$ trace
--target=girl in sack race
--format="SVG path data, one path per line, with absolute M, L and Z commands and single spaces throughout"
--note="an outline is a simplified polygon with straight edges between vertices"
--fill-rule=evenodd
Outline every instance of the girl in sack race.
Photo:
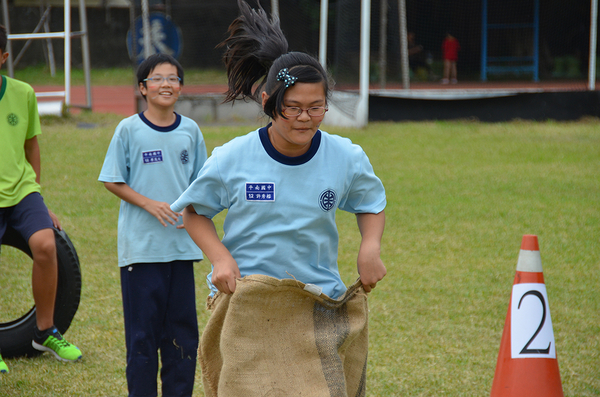
M 318 129 L 326 114 L 333 83 L 325 70 L 313 56 L 300 52 L 288 52 L 288 45 L 276 17 L 269 18 L 261 7 L 254 11 L 243 0 L 237 0 L 241 14 L 228 28 L 229 37 L 222 43 L 229 84 L 226 101 L 252 99 L 259 103 L 271 122 L 215 149 L 195 180 L 171 207 L 174 212 L 183 211 L 185 229 L 212 263 L 212 271 L 207 278 L 213 312 L 202 338 L 200 353 L 205 392 L 209 395 L 353 395 L 364 395 L 367 345 L 367 321 L 366 296 L 387 273 L 379 252 L 384 229 L 386 198 L 383 185 L 362 148 L 347 139 Z M 361 240 L 357 258 L 358 280 L 349 290 L 342 282 L 337 263 L 339 237 L 334 215 L 337 208 L 356 214 Z M 354 370 L 344 371 L 349 345 L 360 339 L 361 358 L 353 361 Z M 218 237 L 212 218 L 226 209 L 223 240 Z M 318 375 L 305 376 L 306 368 L 318 368 Z M 325 343 L 320 339 L 324 333 L 331 337 Z M 299 328 L 298 323 L 310 324 L 307 328 Z M 280 340 L 282 333 L 291 337 Z M 204 352 L 207 347 L 218 352 Z M 308 385 L 322 385 L 313 390 Z

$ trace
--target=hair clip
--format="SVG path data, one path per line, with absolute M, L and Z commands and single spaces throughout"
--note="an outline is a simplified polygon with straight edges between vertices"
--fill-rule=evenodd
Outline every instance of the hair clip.
M 288 69 L 289 68 L 284 68 L 279 71 L 279 72 L 277 76 L 277 81 L 282 81 L 285 83 L 285 87 L 287 88 L 292 85 L 294 85 L 298 78 L 290 75 Z

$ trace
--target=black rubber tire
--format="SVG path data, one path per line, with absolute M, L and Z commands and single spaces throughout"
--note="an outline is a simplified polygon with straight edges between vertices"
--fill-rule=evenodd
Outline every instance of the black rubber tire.
M 58 281 L 54 315 L 54 322 L 59 331 L 63 334 L 67 331 L 75 315 L 79 305 L 82 285 L 79 259 L 76 251 L 66 232 L 54 229 L 56 243 L 58 266 Z M 0 347 L 3 357 L 36 356 L 42 353 L 32 347 L 33 332 L 36 321 L 36 309 L 34 305 L 30 310 L 17 319 L 4 323 L 0 323 Z M 27 243 L 18 232 L 8 226 L 1 245 L 8 245 L 20 250 L 31 257 L 31 252 Z

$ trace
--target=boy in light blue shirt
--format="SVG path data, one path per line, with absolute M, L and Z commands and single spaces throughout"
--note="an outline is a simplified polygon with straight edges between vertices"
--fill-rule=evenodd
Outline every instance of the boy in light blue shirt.
M 148 103 L 148 110 L 123 120 L 117 127 L 109 147 L 99 178 L 110 192 L 121 198 L 118 225 L 118 262 L 121 274 L 127 356 L 127 382 L 130 396 L 148 396 L 157 394 L 157 373 L 160 349 L 162 394 L 166 396 L 191 396 L 194 384 L 198 338 L 193 262 L 202 260 L 202 252 L 190 238 L 179 221 L 180 213 L 171 211 L 168 204 L 175 200 L 195 178 L 207 158 L 203 136 L 195 121 L 173 112 L 183 84 L 183 71 L 180 64 L 169 55 L 156 54 L 146 59 L 139 67 L 137 73 L 140 91 Z

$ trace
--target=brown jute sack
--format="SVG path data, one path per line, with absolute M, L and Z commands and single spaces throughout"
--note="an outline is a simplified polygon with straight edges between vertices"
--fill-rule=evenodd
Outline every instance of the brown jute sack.
M 266 276 L 254 275 L 238 280 L 235 293 L 231 295 L 219 293 L 207 304 L 212 313 L 201 339 L 199 353 L 205 396 L 213 397 L 267 396 L 271 397 L 308 396 L 356 397 L 365 395 L 366 371 L 368 347 L 368 319 L 367 296 L 358 280 L 339 300 L 334 300 L 323 294 L 317 296 L 304 290 L 305 284 L 292 280 L 280 280 Z

